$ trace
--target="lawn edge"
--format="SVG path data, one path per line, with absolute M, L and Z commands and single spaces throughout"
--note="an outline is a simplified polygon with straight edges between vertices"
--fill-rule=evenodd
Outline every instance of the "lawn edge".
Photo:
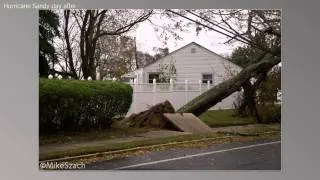
M 61 161 L 74 160 L 84 158 L 88 158 L 96 156 L 111 155 L 122 153 L 132 152 L 141 150 L 152 149 L 162 147 L 178 145 L 186 144 L 191 143 L 202 142 L 215 140 L 219 140 L 237 137 L 241 136 L 236 134 L 231 134 L 231 135 L 216 137 L 207 137 L 198 139 L 188 140 L 173 142 L 165 143 L 161 143 L 157 144 L 157 143 L 150 145 L 144 145 L 137 147 L 118 150 L 105 151 L 101 152 L 91 153 L 79 155 L 69 156 L 60 157 L 56 158 L 47 158 L 39 159 L 39 163 L 50 162 L 56 162 Z M 256 135 L 252 135 L 254 136 L 258 136 L 270 134 L 275 133 L 281 133 L 278 131 L 270 131 L 268 132 L 260 133 Z

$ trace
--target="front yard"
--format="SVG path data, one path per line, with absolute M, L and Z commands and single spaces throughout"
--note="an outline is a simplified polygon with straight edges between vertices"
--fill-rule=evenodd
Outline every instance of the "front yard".
M 39 140 L 40 145 L 57 144 L 67 144 L 87 142 L 101 140 L 129 137 L 132 136 L 149 131 L 151 129 L 143 128 L 122 128 L 116 125 L 108 129 L 96 131 L 86 132 L 66 133 L 55 135 L 50 135 L 40 136 Z M 201 115 L 199 118 L 209 126 L 212 127 L 218 127 L 227 126 L 242 125 L 253 124 L 255 123 L 253 118 L 244 118 L 234 117 L 232 110 L 216 110 L 214 111 L 209 111 Z
M 252 117 L 244 118 L 233 116 L 233 110 L 229 109 L 227 110 L 216 110 L 208 111 L 205 113 L 199 116 L 199 118 L 209 126 L 212 127 L 219 127 L 226 126 L 241 125 L 254 124 L 255 122 L 255 121 Z
M 87 142 L 103 140 L 109 139 L 120 138 L 131 136 L 142 133 L 146 132 L 150 129 L 142 128 L 127 128 L 111 127 L 111 128 L 103 130 L 84 132 L 78 132 L 70 133 L 72 132 L 58 134 L 56 135 L 43 135 L 39 137 L 39 144 L 40 146 L 53 144 L 70 144 Z

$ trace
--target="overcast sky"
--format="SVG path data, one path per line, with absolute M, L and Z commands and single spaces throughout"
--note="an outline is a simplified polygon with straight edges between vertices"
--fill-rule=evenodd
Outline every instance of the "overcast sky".
M 192 42 L 195 42 L 205 47 L 218 54 L 223 55 L 232 53 L 233 46 L 224 44 L 226 40 L 225 36 L 220 34 L 213 31 L 200 31 L 199 35 L 197 36 L 195 29 L 191 27 L 189 30 L 191 32 L 181 33 L 178 34 L 184 39 L 182 40 L 175 40 L 174 38 L 170 38 L 167 42 L 167 46 L 169 49 L 169 53 L 183 46 Z M 154 55 L 153 47 L 165 47 L 157 35 L 150 23 L 146 21 L 139 24 L 135 32 L 132 32 L 132 36 L 136 36 L 137 46 L 138 51 L 144 51 Z M 160 20 L 154 20 L 160 24 Z

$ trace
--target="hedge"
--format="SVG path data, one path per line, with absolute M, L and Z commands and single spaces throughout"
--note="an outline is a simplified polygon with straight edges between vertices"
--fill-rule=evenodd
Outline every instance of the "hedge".
M 104 81 L 89 81 L 46 79 L 40 78 L 39 83 L 39 129 L 41 134 L 64 132 L 87 131 L 93 129 L 107 127 L 112 123 L 112 118 L 125 115 L 128 111 L 132 102 L 132 95 L 133 91 L 130 85 L 118 82 Z

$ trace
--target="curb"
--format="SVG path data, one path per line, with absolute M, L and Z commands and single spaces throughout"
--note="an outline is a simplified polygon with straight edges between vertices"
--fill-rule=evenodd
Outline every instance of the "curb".
M 87 154 L 83 155 L 71 156 L 53 159 L 39 161 L 39 163 L 58 161 L 79 159 L 82 158 L 92 157 L 97 156 L 115 154 L 119 153 L 123 153 L 140 150 L 149 149 L 160 147 L 163 147 L 173 145 L 177 145 L 189 143 L 199 142 L 211 140 L 227 139 L 228 138 L 236 137 L 238 135 L 230 135 L 232 136 L 228 136 L 209 138 L 205 138 L 193 140 L 176 142 L 160 144 L 143 146 L 139 147 L 125 149 L 119 150 L 102 152 Z M 278 131 L 269 131 L 271 132 L 266 132 L 259 135 L 262 135 L 269 134 L 277 132 Z

